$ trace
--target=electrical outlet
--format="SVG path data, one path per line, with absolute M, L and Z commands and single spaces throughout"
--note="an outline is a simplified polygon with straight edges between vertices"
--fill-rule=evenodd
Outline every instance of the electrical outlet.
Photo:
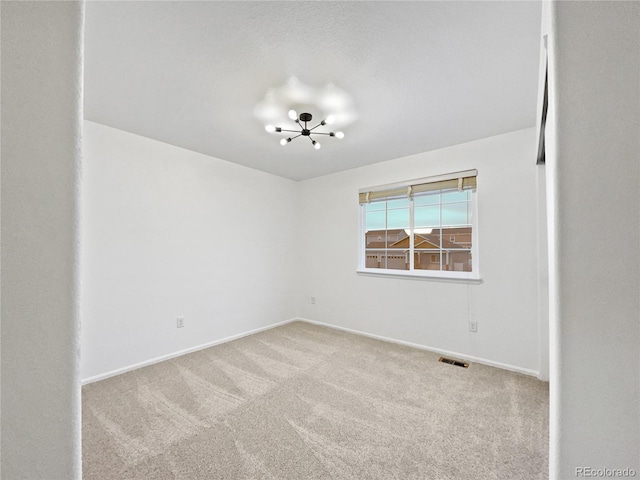
M 316 304 L 316 297 L 312 296 L 311 299 L 311 304 Z
M 184 317 L 177 317 L 177 328 L 180 328 L 184 327 Z
M 477 331 L 477 321 L 471 320 L 469 322 L 469 331 L 472 332 L 476 333 Z

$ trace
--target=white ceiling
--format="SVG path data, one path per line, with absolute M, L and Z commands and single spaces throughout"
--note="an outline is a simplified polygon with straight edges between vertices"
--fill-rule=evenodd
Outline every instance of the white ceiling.
M 85 59 L 85 117 L 90 120 L 212 156 L 296 180 L 300 180 L 526 128 L 535 125 L 541 9 L 541 2 L 343 2 L 321 1 L 204 2 L 90 1 L 86 6 Z M 263 100 L 269 89 L 283 85 L 291 75 L 316 88 L 331 82 L 351 95 L 359 118 L 344 128 L 345 139 L 322 138 L 322 149 L 316 151 L 303 137 L 282 148 L 279 136 L 267 133 L 254 115 L 254 107 Z

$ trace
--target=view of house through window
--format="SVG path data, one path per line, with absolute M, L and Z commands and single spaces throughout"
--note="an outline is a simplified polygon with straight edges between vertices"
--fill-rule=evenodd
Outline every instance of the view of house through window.
M 362 215 L 364 258 L 361 264 L 366 269 L 374 269 L 455 272 L 473 272 L 473 205 L 475 190 L 475 176 L 472 188 L 446 188 L 411 194 L 411 187 L 405 194 L 391 195 L 361 203 Z M 389 193 L 398 193 L 396 188 Z

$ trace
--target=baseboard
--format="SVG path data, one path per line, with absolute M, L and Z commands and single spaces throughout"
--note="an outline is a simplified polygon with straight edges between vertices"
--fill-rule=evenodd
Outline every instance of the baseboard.
M 322 322 L 317 321 L 304 318 L 297 318 L 296 320 L 335 329 L 375 339 L 411 347 L 464 360 L 515 372 L 524 374 L 530 376 L 539 377 L 539 372 L 537 371 L 503 363 L 464 354 L 423 345 L 365 332 Z
M 419 349 L 464 360 L 515 372 L 539 378 L 539 372 L 533 370 L 481 358 L 460 353 L 396 339 L 327 323 L 304 318 L 297 317 L 227 337 L 151 359 L 81 380 L 82 386 L 134 370 L 210 347 L 274 328 L 296 321 L 301 321 L 371 338 Z
M 274 328 L 299 320 L 298 318 L 294 318 L 283 321 L 227 337 L 202 344 L 197 346 L 182 350 L 124 367 L 101 374 L 89 377 L 80 381 L 82 385 L 88 384 L 134 370 L 177 357 L 220 344 L 235 340 L 243 337 Z

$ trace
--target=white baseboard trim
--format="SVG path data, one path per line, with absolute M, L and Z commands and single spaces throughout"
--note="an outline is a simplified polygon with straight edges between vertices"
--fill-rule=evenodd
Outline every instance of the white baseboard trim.
M 296 317 L 252 330 L 209 342 L 193 347 L 158 357 L 93 376 L 81 380 L 81 384 L 85 385 L 102 380 L 124 373 L 200 350 L 274 328 L 296 321 L 301 321 L 367 337 L 423 350 L 464 360 L 515 372 L 539 378 L 539 372 L 533 370 L 481 358 L 460 353 L 396 339 L 336 325 L 300 317 Z
M 234 335 L 202 344 L 197 346 L 182 350 L 124 367 L 101 374 L 89 377 L 81 380 L 81 384 L 85 385 L 112 377 L 124 373 L 177 357 L 220 344 L 235 340 L 243 337 L 267 330 L 293 322 L 299 320 L 297 317 L 287 320 Z
M 473 362 L 531 376 L 539 378 L 539 372 L 534 370 L 472 356 L 464 354 L 423 345 L 365 332 L 353 329 L 304 318 L 297 318 L 296 320 L 347 332 L 379 340 L 411 347 L 431 352 L 456 358 L 462 360 Z

